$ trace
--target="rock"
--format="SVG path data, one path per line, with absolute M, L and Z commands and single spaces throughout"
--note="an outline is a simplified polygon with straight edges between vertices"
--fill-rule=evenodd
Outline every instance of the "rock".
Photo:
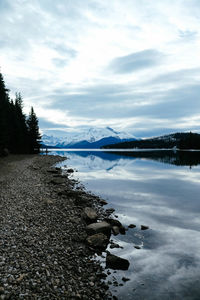
M 98 202 L 102 205 L 107 205 L 108 203 L 108 202 L 102 199 Z
M 107 236 L 102 233 L 99 233 L 95 234 L 91 236 L 89 236 L 86 240 L 89 246 L 93 248 L 96 248 L 100 250 L 105 250 L 109 242 L 109 240 Z
M 116 210 L 114 208 L 110 208 L 105 210 L 106 214 L 110 215 L 111 214 Z
M 119 248 L 121 247 L 117 244 L 116 243 L 112 243 L 110 246 L 111 249 L 115 248 Z
M 149 229 L 149 227 L 145 225 L 141 225 L 141 230 L 145 230 Z
M 90 235 L 97 233 L 103 233 L 107 235 L 108 236 L 110 236 L 111 232 L 111 228 L 110 224 L 104 221 L 103 222 L 93 223 L 87 226 L 86 228 L 86 232 Z
M 6 148 L 5 147 L 2 151 L 2 155 L 4 156 L 8 156 L 9 154 L 9 150 Z
M 64 178 L 57 178 L 57 177 L 53 179 L 49 182 L 54 184 L 57 185 L 61 184 L 66 183 L 66 179 Z
M 130 278 L 122 277 L 122 281 L 124 281 L 125 282 L 130 280 Z
M 112 232 L 115 236 L 119 234 L 120 232 L 119 227 L 117 226 L 113 226 L 112 228 Z
M 110 224 L 112 225 L 110 226 L 118 226 L 119 227 L 123 225 L 117 220 L 110 218 L 105 218 L 104 221 L 105 221 Z
M 87 221 L 85 222 L 91 223 L 97 220 L 98 216 L 96 212 L 93 208 L 87 207 L 84 209 L 83 218 Z
M 71 168 L 70 168 L 66 170 L 68 173 L 73 173 L 75 171 Z
M 131 224 L 127 227 L 130 228 L 135 228 L 137 226 L 135 224 Z
M 141 249 L 141 247 L 136 245 L 135 244 L 134 248 L 139 249 Z
M 121 258 L 117 256 L 113 255 L 109 253 L 108 252 L 106 259 L 106 268 L 110 268 L 116 270 L 128 270 L 130 264 L 128 260 Z
M 46 171 L 49 173 L 56 174 L 60 174 L 60 170 L 53 168 L 51 168 Z
M 120 234 L 125 235 L 126 231 L 125 227 L 124 226 L 120 226 L 119 229 Z

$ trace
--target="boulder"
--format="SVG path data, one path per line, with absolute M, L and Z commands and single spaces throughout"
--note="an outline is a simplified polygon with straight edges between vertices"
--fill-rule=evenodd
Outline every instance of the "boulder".
M 109 241 L 108 237 L 104 234 L 102 233 L 98 233 L 93 235 L 92 235 L 87 238 L 86 240 L 88 245 L 93 248 L 101 250 L 105 250 L 109 242 Z
M 130 264 L 128 260 L 121 258 L 117 256 L 113 255 L 109 253 L 108 252 L 106 259 L 106 268 L 110 268 L 116 270 L 128 270 Z
M 119 227 L 123 225 L 117 220 L 110 218 L 105 218 L 104 221 L 105 221 L 113 226 L 118 226 Z
M 104 221 L 103 222 L 93 223 L 87 226 L 86 229 L 87 233 L 90 235 L 92 235 L 98 233 L 103 233 L 108 236 L 110 236 L 111 232 L 111 225 L 108 223 Z
M 145 230 L 149 229 L 149 227 L 145 225 L 141 225 L 141 230 Z
M 83 218 L 87 221 L 85 222 L 91 223 L 96 221 L 98 217 L 98 216 L 96 212 L 93 208 L 87 207 L 84 209 Z
M 119 227 L 117 226 L 113 226 L 112 228 L 112 232 L 115 236 L 119 234 L 120 232 Z
M 119 229 L 120 234 L 125 235 L 126 234 L 126 230 L 124 226 L 120 226 Z

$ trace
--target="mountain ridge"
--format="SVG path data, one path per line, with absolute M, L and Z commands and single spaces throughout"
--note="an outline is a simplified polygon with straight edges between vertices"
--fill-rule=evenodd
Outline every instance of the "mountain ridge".
M 62 137 L 52 136 L 54 135 L 49 136 L 45 134 L 42 137 L 42 146 L 45 147 L 68 148 L 70 148 L 97 149 L 104 146 L 109 144 L 113 144 L 121 142 L 130 141 L 136 140 L 136 137 L 128 133 L 115 131 L 115 130 L 110 127 L 100 128 L 96 127 L 92 127 L 88 129 L 90 130 L 84 130 L 78 134 L 64 134 L 66 135 Z

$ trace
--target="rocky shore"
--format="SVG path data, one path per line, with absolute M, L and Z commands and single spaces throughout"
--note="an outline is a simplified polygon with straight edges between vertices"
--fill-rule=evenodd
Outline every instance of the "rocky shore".
M 100 263 L 94 260 L 94 253 L 100 253 L 105 250 L 110 240 L 111 231 L 114 234 L 124 233 L 124 229 L 120 222 L 111 218 L 112 209 L 104 210 L 103 205 L 107 203 L 94 195 L 88 193 L 73 179 L 68 175 L 74 171 L 68 168 L 63 174 L 59 168 L 51 167 L 65 158 L 57 156 L 23 156 L 10 156 L 0 159 L 0 278 L 0 299 L 106 299 L 118 299 L 111 295 L 108 286 L 104 280 L 107 276 Z M 129 262 L 114 256 L 107 251 L 106 263 L 108 267 L 115 269 L 128 269 Z

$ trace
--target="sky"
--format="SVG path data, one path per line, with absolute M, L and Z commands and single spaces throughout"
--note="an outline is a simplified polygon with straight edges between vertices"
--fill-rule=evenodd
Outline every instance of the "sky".
M 42 133 L 51 134 L 78 132 L 84 128 L 110 126 L 115 130 L 128 132 L 138 137 L 150 137 L 180 131 L 190 131 L 200 132 L 200 0 L 55 0 L 0 0 L 0 65 L 7 87 L 11 90 L 10 94 L 13 98 L 16 92 L 21 92 L 24 103 L 24 110 L 27 115 L 32 105 L 39 119 L 39 123 Z

